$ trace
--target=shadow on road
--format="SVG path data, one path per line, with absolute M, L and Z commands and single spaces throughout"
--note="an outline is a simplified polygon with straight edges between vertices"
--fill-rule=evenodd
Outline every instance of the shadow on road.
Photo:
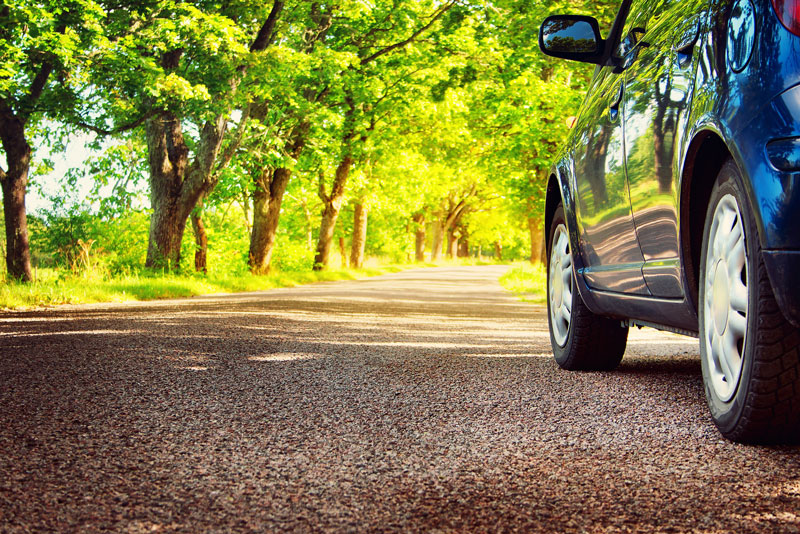
M 800 526 L 800 449 L 737 446 L 721 439 L 706 416 L 695 340 L 648 331 L 632 333 L 628 352 L 619 369 L 609 373 L 561 372 L 551 358 L 544 308 L 521 303 L 497 285 L 497 267 L 416 271 L 357 282 L 318 285 L 268 292 L 144 304 L 80 307 L 0 316 L 0 473 L 0 518 L 6 531 L 418 531 L 630 531 L 789 532 Z

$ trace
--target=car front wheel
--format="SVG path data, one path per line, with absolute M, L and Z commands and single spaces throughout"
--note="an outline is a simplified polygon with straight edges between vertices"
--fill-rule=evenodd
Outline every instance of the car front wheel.
M 784 319 L 776 303 L 762 258 L 755 221 L 744 192 L 742 176 L 734 162 L 730 159 L 722 168 L 713 187 L 705 221 L 700 267 L 699 294 L 699 320 L 701 363 L 706 397 L 715 424 L 724 436 L 735 441 L 752 442 L 769 442 L 793 440 L 797 437 L 800 420 L 800 362 L 798 358 L 799 332 Z
M 548 319 L 551 343 L 556 362 L 561 368 L 569 370 L 611 370 L 617 367 L 624 354 L 627 340 L 628 328 L 622 326 L 620 321 L 607 318 L 593 314 L 585 305 L 578 291 L 573 269 L 572 254 L 563 208 L 559 206 L 554 214 L 549 233 L 548 267 L 547 271 Z

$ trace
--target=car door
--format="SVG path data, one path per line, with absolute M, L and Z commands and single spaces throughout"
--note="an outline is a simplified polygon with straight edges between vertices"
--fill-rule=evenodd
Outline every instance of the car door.
M 688 113 L 696 64 L 693 53 L 699 30 L 700 20 L 708 4 L 708 0 L 662 0 L 652 9 L 642 10 L 627 22 L 622 37 L 628 41 L 622 66 L 625 70 L 625 87 L 622 105 L 624 134 L 625 165 L 634 223 L 645 262 L 642 268 L 643 276 L 651 293 L 656 296 L 678 298 L 683 296 L 680 269 L 678 223 L 679 200 L 678 181 L 680 165 L 675 151 Z
M 638 244 L 631 208 L 625 171 L 621 104 L 624 90 L 624 76 L 614 65 L 601 67 L 594 77 L 576 125 L 575 135 L 572 139 L 578 231 L 584 267 L 583 276 L 592 289 L 649 295 L 641 270 L 644 258 Z

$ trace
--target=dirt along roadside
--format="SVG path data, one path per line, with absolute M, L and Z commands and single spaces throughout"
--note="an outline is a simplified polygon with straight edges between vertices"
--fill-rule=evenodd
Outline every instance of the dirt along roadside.
M 622 366 L 612 373 L 571 373 L 560 371 L 550 357 L 545 308 L 520 302 L 496 283 L 503 266 L 418 269 L 359 281 L 321 284 L 264 292 L 134 304 L 71 306 L 48 311 L 0 314 L 0 532 L 380 532 L 800 532 L 800 448 L 738 446 L 721 439 L 706 415 L 696 340 L 650 330 L 634 331 Z

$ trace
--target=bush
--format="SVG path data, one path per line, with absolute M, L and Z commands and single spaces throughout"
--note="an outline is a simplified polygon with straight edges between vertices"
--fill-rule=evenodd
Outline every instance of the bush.
M 272 259 L 272 267 L 283 272 L 289 272 L 310 271 L 313 266 L 315 251 L 309 250 L 305 242 L 299 242 L 290 240 L 287 236 L 278 234 L 276 241 Z
M 144 262 L 147 247 L 148 217 L 146 213 L 133 211 L 107 220 L 83 208 L 73 207 L 61 213 L 47 213 L 42 220 L 35 217 L 29 217 L 32 261 L 35 267 L 56 267 L 74 274 L 93 274 L 99 276 L 126 274 L 140 269 Z

